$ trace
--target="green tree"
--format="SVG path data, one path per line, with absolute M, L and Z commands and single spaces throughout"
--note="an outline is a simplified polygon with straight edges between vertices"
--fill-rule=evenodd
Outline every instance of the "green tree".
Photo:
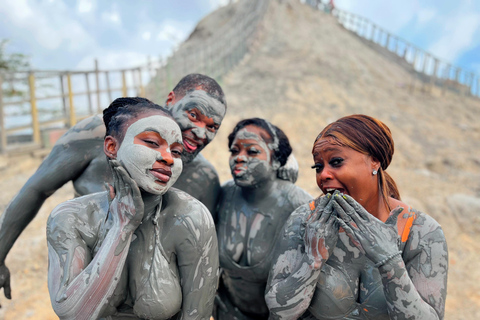
M 13 73 L 15 72 L 28 71 L 30 68 L 30 64 L 28 60 L 28 56 L 21 53 L 6 53 L 6 48 L 8 45 L 9 40 L 5 39 L 0 40 L 0 72 L 4 81 L 3 94 L 8 97 L 19 96 L 23 96 L 26 94 L 25 90 L 20 89 L 16 89 L 14 83 L 14 78 Z

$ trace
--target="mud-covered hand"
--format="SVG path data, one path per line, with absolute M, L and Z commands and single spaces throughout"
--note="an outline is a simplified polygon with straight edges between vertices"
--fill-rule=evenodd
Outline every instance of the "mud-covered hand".
M 110 210 L 115 218 L 119 219 L 119 222 L 124 225 L 130 227 L 134 230 L 141 224 L 144 212 L 144 203 L 139 189 L 135 181 L 131 178 L 127 172 L 117 160 L 109 160 L 113 178 L 114 186 L 109 185 Z
M 305 245 L 305 251 L 308 256 L 310 265 L 314 269 L 319 269 L 330 256 L 337 243 L 338 237 L 338 225 L 337 220 L 333 213 L 332 206 L 333 202 L 330 194 L 316 200 L 316 206 L 315 211 L 305 220 L 305 233 L 304 237 Z
M 9 270 L 6 266 L 5 264 L 1 264 L 0 267 L 0 288 L 4 288 L 4 294 L 7 299 L 11 299 L 11 295 L 10 278 L 10 274 Z
M 333 197 L 333 207 L 339 217 L 338 221 L 340 225 L 356 247 L 377 266 L 388 260 L 394 256 L 399 254 L 397 225 L 397 218 L 401 211 L 401 208 L 393 212 L 385 223 L 384 223 L 369 213 L 357 202 L 351 196 L 338 194 Z

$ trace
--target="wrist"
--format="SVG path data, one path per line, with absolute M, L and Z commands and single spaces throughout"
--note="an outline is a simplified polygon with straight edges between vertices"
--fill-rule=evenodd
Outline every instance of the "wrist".
M 379 268 L 389 264 L 396 263 L 400 262 L 399 261 L 399 260 L 403 261 L 402 256 L 401 258 L 402 253 L 401 251 L 397 251 L 387 256 L 383 259 L 374 264 L 375 269 L 376 268 Z

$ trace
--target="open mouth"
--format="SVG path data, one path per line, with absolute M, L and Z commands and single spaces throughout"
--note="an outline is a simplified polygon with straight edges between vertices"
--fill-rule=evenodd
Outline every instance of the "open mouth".
M 197 142 L 191 139 L 187 138 L 184 137 L 183 140 L 184 149 L 188 152 L 193 152 L 198 149 L 198 148 L 200 144 Z
M 340 193 L 344 194 L 348 194 L 348 192 L 343 188 L 334 188 L 328 187 L 330 188 L 324 188 L 324 194 L 331 193 L 329 194 L 333 194 L 337 189 Z

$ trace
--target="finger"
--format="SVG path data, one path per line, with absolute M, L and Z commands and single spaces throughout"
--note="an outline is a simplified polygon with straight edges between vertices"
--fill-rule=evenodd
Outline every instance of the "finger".
M 10 276 L 8 276 L 4 284 L 4 294 L 7 299 L 11 299 L 11 291 L 10 280 Z
M 130 187 L 130 185 L 133 180 L 128 173 L 124 167 L 118 167 L 117 170 L 119 172 L 121 179 L 122 177 L 123 186 L 127 192 L 129 191 Z
M 362 206 L 350 196 L 348 195 L 343 195 L 343 197 L 342 197 L 345 201 L 347 203 L 357 212 L 360 217 L 368 221 L 370 219 L 371 215 L 367 212 L 363 206 Z
M 397 220 L 399 215 L 403 212 L 404 208 L 400 206 L 399 206 L 393 210 L 392 211 L 387 219 L 385 223 L 386 224 L 393 226 L 396 226 L 397 224 Z
M 365 253 L 365 251 L 358 238 L 355 228 L 352 228 L 340 218 L 337 218 L 337 221 L 340 226 L 344 231 L 347 236 L 348 236 L 353 245 L 363 253 Z
M 329 194 L 326 195 L 318 198 L 314 200 L 315 206 L 315 208 L 311 214 L 307 217 L 306 221 L 308 222 L 312 222 L 317 220 L 324 208 L 326 204 L 330 201 L 331 197 Z
M 121 167 L 116 167 L 115 170 L 116 173 L 118 178 L 118 191 L 122 193 L 122 196 L 125 192 L 125 185 L 124 178 L 121 171 Z
M 337 198 L 336 196 L 334 203 L 333 201 L 333 206 L 337 213 L 341 218 L 342 220 L 358 229 L 362 229 L 363 231 L 364 225 L 363 227 L 363 222 L 354 211 L 352 211 L 348 213 L 345 212 L 344 208 L 340 206 L 337 202 Z
M 321 215 L 318 220 L 319 222 L 323 224 L 327 222 L 330 218 L 332 216 L 333 208 L 333 201 L 330 201 L 325 208 L 321 214 Z

